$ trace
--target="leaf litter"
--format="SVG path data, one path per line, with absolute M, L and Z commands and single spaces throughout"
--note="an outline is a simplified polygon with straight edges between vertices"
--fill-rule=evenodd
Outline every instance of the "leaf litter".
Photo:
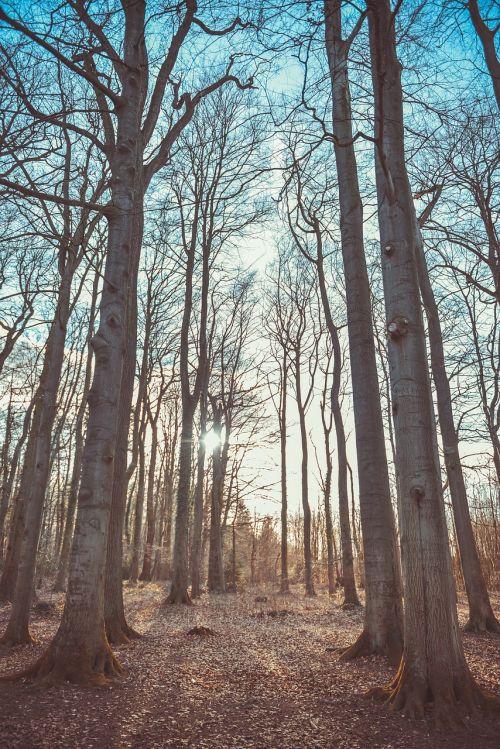
M 409 721 L 380 704 L 362 698 L 368 688 L 388 682 L 393 672 L 383 657 L 364 658 L 348 663 L 339 662 L 335 651 L 352 643 L 362 629 L 363 613 L 361 609 L 345 610 L 323 590 L 315 599 L 305 598 L 299 588 L 286 597 L 265 588 L 234 595 L 206 594 L 193 606 L 164 606 L 165 586 L 150 584 L 139 587 L 124 586 L 128 620 L 144 637 L 115 651 L 127 671 L 124 679 L 107 689 L 83 689 L 70 685 L 43 689 L 28 682 L 0 683 L 0 749 L 162 749 L 168 747 L 191 747 L 195 749 L 448 749 L 500 749 L 500 716 L 488 716 L 466 723 L 465 727 L 450 733 L 434 731 L 430 714 L 424 721 Z M 63 598 L 46 590 L 40 592 L 45 605 L 33 610 L 32 631 L 38 644 L 0 651 L 1 674 L 27 667 L 44 649 L 57 629 Z M 465 634 L 464 643 L 471 670 L 481 685 L 498 694 L 500 681 L 500 638 L 489 634 Z M 9 606 L 0 607 L 0 627 L 6 627 Z M 459 608 L 461 623 L 466 621 L 466 607 L 462 598 Z M 492 602 L 498 612 L 500 596 L 492 596 Z

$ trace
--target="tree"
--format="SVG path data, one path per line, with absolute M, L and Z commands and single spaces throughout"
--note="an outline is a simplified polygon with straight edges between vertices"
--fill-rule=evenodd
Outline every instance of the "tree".
M 228 68 L 221 77 L 193 95 L 180 91 L 180 84 L 171 79 L 180 51 L 191 29 L 201 28 L 203 34 L 211 34 L 211 29 L 196 17 L 197 7 L 195 0 L 185 0 L 178 23 L 170 30 L 168 49 L 148 92 L 148 76 L 151 71 L 145 39 L 147 32 L 146 7 L 144 3 L 126 3 L 122 5 L 123 38 L 118 40 L 123 53 L 121 58 L 106 32 L 114 13 L 99 24 L 82 3 L 72 2 L 59 7 L 46 18 L 51 30 L 34 31 L 22 21 L 0 10 L 0 20 L 34 49 L 59 62 L 78 79 L 79 85 L 90 85 L 90 96 L 96 105 L 104 140 L 91 136 L 92 141 L 108 158 L 110 168 L 109 203 L 105 206 L 89 204 L 89 208 L 105 214 L 108 224 L 108 239 L 98 329 L 92 340 L 95 362 L 93 381 L 89 395 L 89 419 L 83 458 L 75 533 L 71 555 L 67 596 L 61 624 L 49 648 L 29 671 L 32 676 L 49 681 L 67 680 L 86 683 L 102 683 L 119 674 L 121 669 L 107 642 L 104 626 L 104 573 L 113 481 L 113 473 L 120 406 L 128 405 L 120 400 L 127 335 L 135 345 L 135 316 L 130 302 L 136 299 L 137 270 L 142 240 L 144 199 L 145 191 L 154 176 L 168 161 L 172 145 L 192 117 L 198 102 L 228 82 L 247 87 Z M 168 123 L 166 132 L 155 144 L 153 154 L 146 151 L 153 135 L 158 136 L 157 127 L 168 85 L 172 89 L 173 110 L 180 115 Z M 88 137 L 76 123 L 62 122 L 56 112 L 41 112 L 35 115 L 65 129 L 73 129 Z M 82 37 L 67 53 L 67 37 L 60 34 L 67 24 Z M 2 177 L 0 183 L 26 193 L 32 191 Z M 238 17 L 223 32 L 229 33 L 243 25 Z M 31 103 L 24 99 L 23 104 L 29 108 Z M 64 197 L 63 204 L 73 200 Z M 105 69 L 97 69 L 101 61 Z
M 380 400 L 376 397 L 379 387 L 372 322 L 370 292 L 364 248 L 363 209 L 359 187 L 356 157 L 354 146 L 349 86 L 348 61 L 351 42 L 359 30 L 363 17 L 356 22 L 348 39 L 343 38 L 341 2 L 327 0 L 324 5 L 325 23 L 325 40 L 332 90 L 332 113 L 334 152 L 336 161 L 340 210 L 340 232 L 345 284 L 358 470 L 359 494 L 364 555 L 366 604 L 364 631 L 356 644 L 342 655 L 344 659 L 369 652 L 388 654 L 391 659 L 399 657 L 402 645 L 399 570 Z
M 289 324 L 286 330 L 286 344 L 290 354 L 290 378 L 293 385 L 299 419 L 302 458 L 301 463 L 301 496 L 304 519 L 304 561 L 305 591 L 307 596 L 315 596 L 311 546 L 311 512 L 309 498 L 309 478 L 308 473 L 309 439 L 306 422 L 306 414 L 314 394 L 314 384 L 318 361 L 318 349 L 321 332 L 321 327 L 318 321 L 317 308 L 313 309 L 313 290 L 315 279 L 304 263 L 283 254 L 279 256 L 282 269 L 278 277 L 278 286 L 276 294 L 277 303 L 286 309 L 290 308 Z M 302 386 L 305 368 L 306 386 Z
M 360 606 L 355 583 L 348 491 L 346 438 L 341 406 L 341 383 L 343 360 L 338 327 L 334 321 L 326 283 L 324 242 L 320 215 L 324 208 L 321 192 L 321 188 L 317 188 L 310 200 L 306 197 L 303 182 L 303 177 L 297 166 L 291 174 L 296 186 L 294 197 L 295 207 L 290 206 L 290 189 L 287 190 L 287 220 L 296 246 L 305 260 L 313 265 L 317 278 L 324 318 L 331 343 L 333 359 L 333 372 L 330 402 L 334 421 L 337 447 L 339 512 L 342 552 L 342 575 L 345 606 Z M 318 190 L 321 196 L 316 199 Z
M 400 65 L 396 53 L 394 17 L 388 0 L 368 3 L 375 112 L 375 151 L 379 225 L 382 250 L 382 264 L 389 344 L 388 348 L 401 505 L 400 522 L 405 600 L 404 617 L 404 651 L 398 672 L 389 687 L 371 692 L 376 696 L 382 696 L 410 717 L 423 716 L 425 703 L 431 695 L 434 702 L 436 721 L 444 723 L 456 721 L 464 711 L 471 711 L 485 705 L 486 698 L 474 681 L 466 662 L 459 634 L 434 428 L 434 421 L 414 248 L 416 232 L 416 219 L 405 163 L 404 132 Z
M 495 43 L 495 38 L 499 29 L 498 25 L 490 28 L 486 19 L 482 17 L 479 5 L 478 0 L 468 0 L 465 4 L 469 12 L 473 26 L 483 48 L 485 61 L 490 75 L 498 108 L 500 109 L 500 62 L 497 55 Z
M 263 211 L 261 203 L 254 194 L 254 181 L 260 173 L 255 164 L 262 135 L 258 121 L 243 119 L 243 101 L 239 92 L 235 95 L 220 92 L 211 102 L 200 107 L 189 131 L 183 140 L 184 154 L 187 158 L 187 166 L 176 165 L 177 173 L 181 175 L 176 187 L 175 202 L 179 209 L 180 227 L 180 242 L 185 254 L 185 296 L 179 360 L 182 400 L 182 426 L 179 481 L 178 485 L 172 585 L 168 598 L 169 603 L 189 603 L 188 587 L 189 578 L 188 529 L 194 415 L 207 377 L 207 333 L 209 322 L 209 292 L 217 261 L 225 252 L 227 246 L 261 218 Z M 196 343 L 198 361 L 192 384 L 190 368 L 191 327 L 195 322 L 195 310 L 198 306 Z M 200 501 L 198 494 L 196 539 L 199 538 Z M 198 264 L 201 269 L 197 275 Z
M 437 406 L 446 470 L 452 503 L 455 525 L 460 551 L 461 562 L 469 605 L 469 619 L 465 627 L 466 631 L 489 631 L 500 632 L 500 626 L 493 612 L 481 568 L 470 517 L 465 482 L 461 464 L 458 435 L 454 422 L 451 391 L 446 369 L 443 339 L 438 309 L 428 272 L 421 231 L 441 193 L 442 188 L 438 187 L 417 222 L 415 246 L 419 283 L 427 320 L 432 373 L 437 395 Z
M 23 472 L 24 481 L 19 501 L 25 504 L 22 544 L 12 610 L 7 628 L 2 640 L 3 644 L 16 645 L 33 641 L 28 629 L 37 552 L 50 467 L 50 453 L 52 434 L 57 407 L 57 396 L 65 352 L 66 330 L 71 311 L 76 299 L 72 298 L 71 289 L 76 272 L 90 246 L 100 215 L 95 213 L 92 219 L 85 208 L 79 215 L 72 218 L 69 206 L 63 206 L 60 229 L 48 218 L 49 227 L 53 229 L 58 247 L 58 263 L 59 279 L 55 314 L 48 335 L 40 381 L 37 391 L 32 423 L 33 433 L 28 438 L 31 442 Z M 67 197 L 70 191 L 70 181 L 74 177 L 75 165 L 72 161 L 72 143 L 66 138 L 63 168 L 62 196 Z M 96 185 L 92 185 L 86 175 L 80 188 L 80 194 L 84 196 L 90 190 L 92 203 L 99 198 L 105 189 L 106 179 L 102 174 Z M 88 166 L 91 156 L 89 150 L 84 161 Z M 42 209 L 49 217 L 48 207 L 44 203 Z
M 278 418 L 280 445 L 280 478 L 281 500 L 281 534 L 280 541 L 281 557 L 280 592 L 285 594 L 289 592 L 288 547 L 288 501 L 287 478 L 287 412 L 288 384 L 291 364 L 288 337 L 288 332 L 293 314 L 292 306 L 283 305 L 280 293 L 280 276 L 283 272 L 283 263 L 278 261 L 272 269 L 270 276 L 277 274 L 278 280 L 275 288 L 271 287 L 267 306 L 265 310 L 263 324 L 269 338 L 273 362 L 278 368 L 279 373 L 278 390 L 277 397 L 271 390 L 271 396 Z

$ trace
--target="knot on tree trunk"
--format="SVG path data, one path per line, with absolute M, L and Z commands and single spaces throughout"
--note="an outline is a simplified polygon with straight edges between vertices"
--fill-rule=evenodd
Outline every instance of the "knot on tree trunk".
M 387 328 L 388 335 L 391 339 L 395 341 L 399 340 L 407 334 L 409 327 L 409 320 L 402 316 L 397 316 L 390 322 Z

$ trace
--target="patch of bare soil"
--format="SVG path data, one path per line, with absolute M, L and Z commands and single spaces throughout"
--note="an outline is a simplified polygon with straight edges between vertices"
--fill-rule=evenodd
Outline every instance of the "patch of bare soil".
M 124 679 L 111 688 L 86 690 L 72 686 L 41 688 L 28 682 L 0 683 L 0 749 L 160 749 L 167 747 L 235 749 L 456 749 L 500 749 L 500 716 L 471 721 L 453 733 L 435 732 L 430 719 L 413 723 L 362 696 L 367 688 L 387 683 L 393 671 L 382 658 L 367 658 L 340 664 L 333 649 L 351 644 L 362 629 L 362 610 L 344 611 L 323 592 L 315 599 L 305 598 L 298 588 L 286 598 L 268 591 L 221 596 L 205 596 L 194 606 L 161 606 L 166 591 L 158 585 L 124 587 L 130 624 L 144 634 L 143 638 L 115 651 L 128 672 Z M 33 633 L 41 644 L 0 651 L 0 673 L 19 669 L 33 661 L 56 630 L 62 606 L 62 598 L 42 590 L 40 600 L 53 605 L 33 611 Z M 464 634 L 464 640 L 471 669 L 480 684 L 498 694 L 500 690 L 500 637 L 491 635 Z M 187 636 L 189 630 L 212 630 L 212 636 Z M 0 628 L 5 628 L 9 607 L 1 607 Z M 265 592 L 266 601 L 255 601 L 258 593 Z M 460 606 L 461 622 L 465 622 L 465 606 Z M 493 602 L 499 614 L 500 596 Z M 286 615 L 268 615 L 286 609 Z

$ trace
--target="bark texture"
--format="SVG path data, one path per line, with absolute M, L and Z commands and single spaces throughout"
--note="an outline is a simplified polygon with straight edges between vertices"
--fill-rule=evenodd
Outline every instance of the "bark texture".
M 365 627 L 360 639 L 343 653 L 343 659 L 374 653 L 387 655 L 393 661 L 399 658 L 402 648 L 402 618 L 400 577 L 386 453 L 382 412 L 380 402 L 369 284 L 364 247 L 362 206 L 353 139 L 348 69 L 349 42 L 342 38 L 341 2 L 326 0 L 325 5 L 325 39 L 332 85 L 334 135 L 336 139 L 334 148 L 338 179 L 341 241 L 346 293 L 349 345 L 358 468 L 359 495 L 365 572 Z
M 376 173 L 384 291 L 389 339 L 388 349 L 401 504 L 400 524 L 405 598 L 404 621 L 404 652 L 398 673 L 387 689 L 375 690 L 374 695 L 384 696 L 410 717 L 423 717 L 426 700 L 433 699 L 437 723 L 447 723 L 460 719 L 463 714 L 485 706 L 486 698 L 475 683 L 466 663 L 459 632 L 437 452 L 424 331 L 420 302 L 415 251 L 416 218 L 405 164 L 401 69 L 396 52 L 394 21 L 389 0 L 368 1 L 373 83 L 375 102 Z

